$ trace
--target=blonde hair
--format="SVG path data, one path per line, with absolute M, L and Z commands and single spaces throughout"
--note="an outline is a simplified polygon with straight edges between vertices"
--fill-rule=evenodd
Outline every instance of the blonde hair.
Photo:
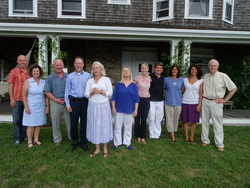
M 124 77 L 123 73 L 125 68 L 128 68 L 130 72 L 130 81 L 133 82 L 131 69 L 129 67 L 125 66 L 122 71 L 122 78 L 120 82 L 120 83 L 124 83 Z
M 142 70 L 142 67 L 147 66 L 147 67 L 149 71 L 149 65 L 148 64 L 144 62 L 141 66 L 141 68 Z M 151 77 L 148 75 L 147 73 L 147 77 Z
M 106 72 L 104 66 L 98 61 L 96 61 L 92 64 L 91 75 L 93 78 L 95 76 L 93 72 L 94 66 L 96 63 L 100 68 L 101 72 L 101 76 L 105 77 L 106 76 Z

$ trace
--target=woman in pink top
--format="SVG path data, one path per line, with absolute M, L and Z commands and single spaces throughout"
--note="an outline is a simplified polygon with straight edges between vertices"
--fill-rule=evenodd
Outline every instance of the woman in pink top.
M 147 64 L 145 63 L 144 62 L 141 66 L 141 75 L 139 75 L 134 78 L 134 82 L 135 82 L 137 86 L 140 99 L 140 103 L 139 103 L 137 116 L 135 118 L 135 137 L 138 137 L 138 142 L 142 142 L 142 143 L 146 144 L 145 138 L 146 136 L 146 121 L 148 116 L 149 108 L 150 110 L 150 105 L 149 96 L 150 98 L 149 90 L 151 81 L 151 77 L 148 74 L 149 68 Z

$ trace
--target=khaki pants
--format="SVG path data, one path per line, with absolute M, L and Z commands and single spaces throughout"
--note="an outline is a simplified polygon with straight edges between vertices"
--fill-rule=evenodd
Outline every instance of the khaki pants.
M 214 137 L 215 146 L 224 148 L 223 142 L 224 138 L 223 127 L 222 121 L 223 123 L 223 103 L 217 104 L 216 105 L 215 101 L 211 101 L 203 98 L 202 103 L 202 130 L 201 137 L 202 143 L 210 144 L 209 136 L 209 132 L 210 118 L 211 118 L 213 123 Z
M 178 127 L 179 119 L 181 112 L 182 107 L 180 106 L 171 106 L 165 105 L 166 117 L 166 121 L 167 131 L 170 132 L 177 132 Z

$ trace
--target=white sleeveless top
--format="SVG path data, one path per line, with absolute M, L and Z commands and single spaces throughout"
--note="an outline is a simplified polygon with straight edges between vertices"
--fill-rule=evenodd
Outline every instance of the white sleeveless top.
M 202 84 L 203 80 L 204 79 L 200 79 L 198 80 L 193 84 L 192 85 L 188 82 L 188 78 L 184 78 L 185 91 L 183 95 L 183 99 L 182 103 L 187 104 L 198 104 L 199 102 L 199 93 L 200 85 Z

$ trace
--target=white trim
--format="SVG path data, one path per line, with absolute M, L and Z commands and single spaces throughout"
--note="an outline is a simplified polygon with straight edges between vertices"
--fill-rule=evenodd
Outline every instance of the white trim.
M 9 0 L 9 4 L 8 8 L 9 12 L 8 16 L 11 17 L 37 17 L 37 8 L 38 10 L 37 4 L 37 0 L 33 0 L 33 14 L 26 14 L 22 13 L 24 14 L 20 13 L 14 13 L 14 8 L 13 10 L 14 5 L 13 1 L 15 0 Z
M 132 40 L 155 41 L 170 41 L 174 39 L 188 39 L 193 41 L 193 43 L 219 43 L 223 44 L 227 43 L 232 44 L 250 44 L 250 31 L 236 31 L 214 30 L 205 30 L 183 29 L 150 28 L 130 27 L 93 26 L 77 25 L 65 25 L 43 24 L 4 23 L 0 23 L 0 36 L 15 36 L 32 37 L 36 37 L 38 33 L 42 35 L 59 35 L 60 38 L 76 38 L 96 40 L 102 39 L 115 40 Z
M 153 16 L 152 20 L 153 19 L 152 21 L 160 21 L 164 20 L 171 19 L 173 18 L 173 14 L 174 2 L 173 0 L 169 0 L 169 15 L 165 17 L 158 18 L 156 17 L 157 13 L 157 2 L 162 2 L 167 0 L 153 0 Z
M 207 16 L 189 16 L 189 6 L 190 0 L 185 0 L 185 8 L 184 19 L 213 19 L 213 0 L 209 0 L 209 15 Z
M 113 4 L 126 5 L 131 5 L 131 0 L 108 0 L 108 4 Z
M 234 0 L 223 0 L 223 9 L 222 20 L 228 23 L 233 25 L 234 13 Z M 231 13 L 231 21 L 230 21 L 225 18 L 226 16 L 226 5 L 227 3 L 231 4 L 232 8 Z M 230 1 L 232 2 L 229 2 Z
M 62 15 L 62 0 L 57 0 L 57 18 L 63 18 L 78 19 L 86 19 L 86 0 L 81 0 L 81 16 L 71 15 Z

